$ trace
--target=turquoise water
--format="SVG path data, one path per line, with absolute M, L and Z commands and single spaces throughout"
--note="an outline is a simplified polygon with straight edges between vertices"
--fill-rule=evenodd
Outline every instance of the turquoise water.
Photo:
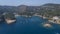
M 7 24 L 4 22 L 0 22 L 1 23 L 0 26 L 0 34 L 59 34 L 60 32 L 60 27 L 59 29 L 60 26 L 58 25 L 53 24 L 54 27 L 50 29 L 45 28 L 42 26 L 40 26 L 40 24 L 45 22 L 46 21 L 48 20 L 38 17 L 34 16 L 30 18 L 27 18 L 19 16 L 20 17 L 15 18 L 18 20 L 14 23 L 12 24 Z

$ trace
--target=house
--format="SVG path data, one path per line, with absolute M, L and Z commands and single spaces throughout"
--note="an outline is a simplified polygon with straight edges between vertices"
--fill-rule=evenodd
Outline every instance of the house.
M 48 21 L 53 23 L 60 24 L 60 17 L 59 16 L 55 16 L 53 17 L 49 20 Z
M 58 20 L 60 18 L 58 16 L 54 16 L 52 19 L 54 20 Z

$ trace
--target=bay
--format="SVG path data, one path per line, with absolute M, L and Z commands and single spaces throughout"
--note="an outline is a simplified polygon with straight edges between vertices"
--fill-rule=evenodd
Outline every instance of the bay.
M 4 22 L 3 21 L 0 25 L 0 34 L 57 34 L 58 33 L 59 34 L 60 32 L 60 30 L 59 25 L 53 25 L 54 27 L 54 29 L 47 29 L 42 26 L 40 26 L 40 24 L 45 22 L 49 20 L 45 19 L 41 18 L 43 17 L 32 16 L 31 18 L 28 18 L 20 16 L 18 17 L 16 17 L 17 22 L 16 20 L 16 22 L 12 24 L 8 24 Z M 58 26 L 58 27 L 57 28 L 57 26 Z

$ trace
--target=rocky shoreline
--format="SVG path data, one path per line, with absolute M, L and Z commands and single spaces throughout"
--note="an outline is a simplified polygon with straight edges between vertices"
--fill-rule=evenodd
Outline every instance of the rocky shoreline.
M 15 18 L 14 20 L 11 20 L 5 19 L 6 23 L 9 24 L 16 22 Z

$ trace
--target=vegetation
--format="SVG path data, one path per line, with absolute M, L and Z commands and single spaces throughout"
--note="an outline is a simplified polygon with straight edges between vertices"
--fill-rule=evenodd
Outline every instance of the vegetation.
M 13 13 L 6 13 L 4 16 L 5 19 L 15 19 L 15 17 Z
M 7 17 L 11 18 L 15 17 L 13 15 L 13 13 L 18 13 L 19 15 L 23 15 L 32 16 L 36 13 L 38 13 L 40 15 L 44 16 L 44 15 L 48 17 L 55 16 L 60 16 L 60 4 L 55 4 L 47 3 L 49 4 L 45 4 L 40 6 L 29 6 L 23 5 L 15 7 L 17 6 L 0 6 L 0 10 L 1 8 L 0 13 L 1 14 L 2 14 L 6 12 L 8 13 L 3 17 L 7 18 Z

